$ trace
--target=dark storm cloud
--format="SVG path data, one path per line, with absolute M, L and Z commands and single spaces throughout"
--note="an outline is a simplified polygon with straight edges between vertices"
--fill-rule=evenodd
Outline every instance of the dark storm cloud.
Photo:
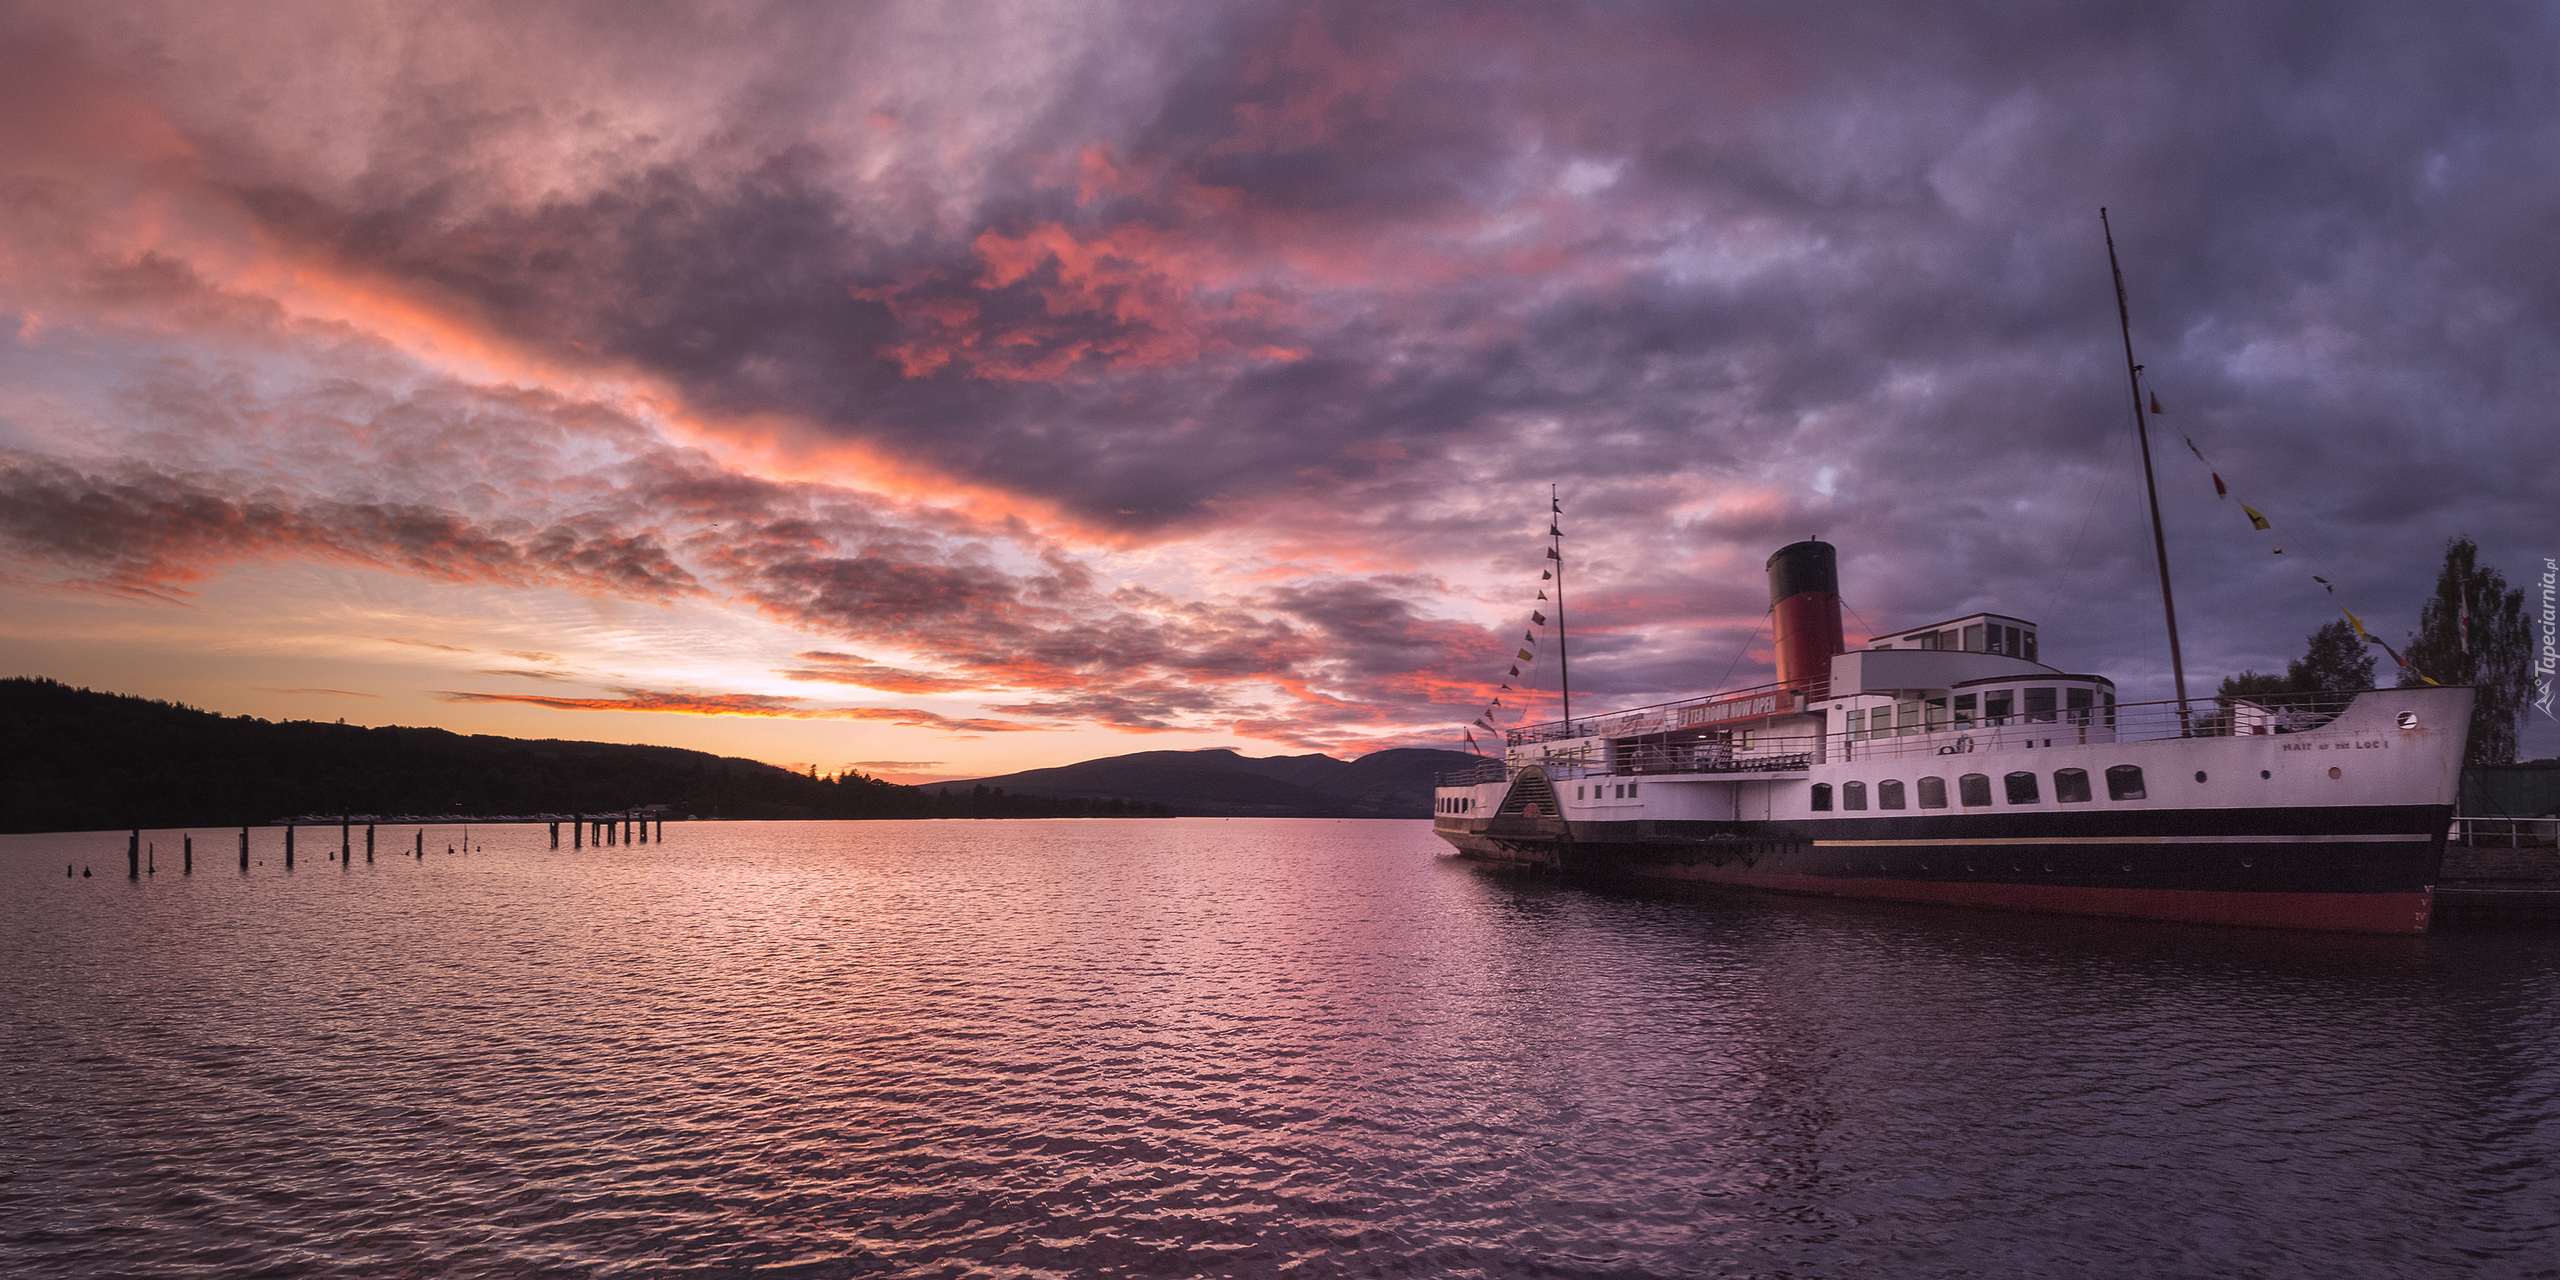
M 43 566 L 65 582 L 145 595 L 180 590 L 218 565 L 258 557 L 290 556 L 368 565 L 440 580 L 555 586 L 661 601 L 700 593 L 697 582 L 650 535 L 560 524 L 532 528 L 483 525 L 442 510 L 412 505 L 335 502 L 277 495 L 240 499 L 201 482 L 127 463 L 112 475 L 83 471 L 59 460 L 20 454 L 0 454 L 0 540 L 23 565 Z
M 469 432 L 490 498 L 455 482 L 412 505 L 468 514 L 449 536 L 506 544 L 419 557 L 396 532 L 334 535 L 413 572 L 497 572 L 514 563 L 644 597 L 709 580 L 766 615 L 867 650 L 893 641 L 934 672 L 811 661 L 794 679 L 966 680 L 1142 728 L 1177 712 L 1269 727 L 1432 716 L 1494 674 L 1502 627 L 1450 621 L 1438 572 L 1532 580 L 1546 484 L 1564 489 L 1589 688 L 1633 699 L 1760 669 L 1761 555 L 1817 533 L 1840 544 L 1855 632 L 1983 607 L 2035 613 L 2084 665 L 2156 679 L 2150 572 L 2097 207 L 2112 207 L 2148 381 L 2170 405 L 2159 466 L 2199 672 L 2272 665 L 2338 603 L 2248 538 L 2176 437 L 2189 436 L 2371 615 L 2417 599 L 2446 534 L 2468 532 L 2510 566 L 2549 552 L 2548 406 L 2560 392 L 2556 25 L 2548 6 L 1879 4 L 1342 5 L 1045 8 L 1002 24 L 957 7 L 464 11 L 439 30 L 364 31 L 358 18 L 282 18 L 338 57 L 290 60 L 212 22 L 138 51 L 116 27 L 55 23 L 11 100 L 28 125 L 5 140 L 28 233 L 6 264 L 21 293 L 127 324 L 272 336 L 289 328 L 251 270 L 210 251 L 129 250 L 104 192 L 163 182 L 236 215 L 263 251 L 435 314 L 541 366 L 662 386 L 700 429 L 844 443 L 1111 537 L 1264 539 L 1286 564 L 1217 603 L 1140 597 L 1059 556 L 1044 570 L 963 549 L 988 530 L 638 446 L 614 468 L 567 464 L 518 441 L 562 402 L 488 408 Z M 463 415 L 360 374 L 349 405 L 307 404 L 405 446 L 402 475 L 446 474 L 429 441 Z M 69 525 L 22 535 L 107 582 L 166 582 L 185 556 Z M 180 450 L 251 421 L 176 375 L 138 390 Z M 1156 702 L 1150 686 L 1281 687 L 1296 711 Z M 571 547 L 485 531 L 513 518 L 580 533 Z M 330 512 L 398 505 L 335 488 Z M 243 113 L 232 88 L 244 75 L 270 95 Z M 339 457 L 316 446 L 289 468 L 317 474 Z
M 1126 31 L 1156 70 L 1153 112 L 1083 120 L 1073 99 L 1015 127 L 1019 162 L 982 174 L 968 216 L 924 230 L 883 211 L 879 189 L 934 190 L 936 174 L 906 167 L 848 189 L 837 157 L 804 133 L 809 102 L 740 96 L 720 137 L 564 199 L 521 201 L 434 166 L 414 186 L 378 171 L 356 192 L 243 183 L 243 199 L 278 234 L 429 288 L 518 339 L 660 372 L 712 414 L 783 412 L 969 477 L 1056 498 L 1106 524 L 1196 518 L 1205 500 L 1249 497 L 1360 441 L 1508 432 L 1519 415 L 1554 415 L 1580 440 L 1524 445 L 1537 473 L 1607 481 L 1666 457 L 1704 473 L 1769 457 L 1772 445 L 1832 446 L 1802 415 L 1867 410 L 1841 460 L 1906 473 L 1915 459 L 2079 455 L 2090 429 L 2051 438 L 2054 421 L 2105 422 L 2104 378 L 2057 395 L 2054 370 L 2104 374 L 2106 295 L 2089 219 L 2102 200 L 2127 207 L 2126 246 L 2140 264 L 2145 345 L 2165 364 L 2188 334 L 2297 343 L 2323 319 L 2312 293 L 2408 332 L 2394 357 L 2463 371 L 2479 393 L 2515 369 L 2461 331 L 2465 309 L 2550 319 L 2529 280 L 2551 268 L 2529 208 L 2547 181 L 2511 163 L 2538 140 L 2547 84 L 2517 52 L 2550 26 L 2542 10 L 2485 8 L 2419 23 L 2397 6 L 2257 7 L 1862 6 L 1787 14 L 1714 6 L 1404 7 L 1232 7 L 1208 30 Z M 1971 392 L 1951 433 L 1889 388 L 1918 369 Z M 2197 389 L 2220 401 L 2229 375 L 2196 369 Z

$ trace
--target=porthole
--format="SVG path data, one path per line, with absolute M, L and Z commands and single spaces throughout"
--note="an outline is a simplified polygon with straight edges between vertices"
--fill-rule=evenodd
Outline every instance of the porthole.
M 2342 774 L 2342 770 L 2338 767 L 2333 766 L 2328 771 L 2328 776 L 2334 780 L 2341 778 Z
M 2271 772 L 2267 770 L 2261 770 L 2261 775 L 2262 780 L 2267 779 L 2271 779 Z
M 2254 860 L 2249 858 L 2242 858 L 2240 862 L 2241 867 L 2245 869 L 2254 868 Z
M 2194 778 L 2197 783 L 2201 784 L 2207 782 L 2207 772 L 2200 770 L 2195 773 Z

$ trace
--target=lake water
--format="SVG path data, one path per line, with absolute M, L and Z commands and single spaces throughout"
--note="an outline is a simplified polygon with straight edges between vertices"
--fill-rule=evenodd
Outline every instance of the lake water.
M 298 869 L 282 869 L 280 831 L 260 830 L 244 876 L 232 832 L 199 832 L 196 874 L 178 874 L 178 832 L 154 832 L 159 874 L 127 882 L 121 833 L 1 838 L 0 1274 L 33 1275 L 963 1276 L 2560 1276 L 2560 934 L 2331 937 L 1773 898 L 1650 898 L 1498 876 L 1443 858 L 1426 822 L 1191 820 L 669 825 L 666 843 L 551 852 L 542 827 L 474 828 L 484 852 L 407 854 L 413 828 L 385 828 L 377 863 L 326 863 L 337 832 L 304 830 Z

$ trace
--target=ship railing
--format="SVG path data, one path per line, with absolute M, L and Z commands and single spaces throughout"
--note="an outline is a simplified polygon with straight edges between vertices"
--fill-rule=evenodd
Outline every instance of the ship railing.
M 1885 759 L 2108 743 L 2127 743 L 2181 738 L 2280 735 L 2303 732 L 2327 725 L 2345 710 L 2353 695 L 2293 699 L 2272 705 L 2242 701 L 2228 707 L 2220 699 L 2193 699 L 2183 708 L 2175 701 L 2042 709 L 1996 717 L 1951 718 L 1882 731 L 1828 734 L 1826 743 L 1836 748 L 1830 759 Z
M 1815 763 L 1951 755 L 2199 737 L 2286 735 L 2320 728 L 2337 719 L 2356 695 L 2286 695 L 2260 700 L 2201 698 L 2182 706 L 2174 700 L 2017 711 L 1998 717 L 1949 718 L 1877 732 L 1830 731 L 1817 735 L 1701 735 L 1693 730 L 1599 738 L 1540 756 L 1523 755 L 1519 763 L 1541 765 L 1553 777 L 1682 775 L 1803 770 Z M 1641 715 L 1759 694 L 1788 692 L 1779 685 L 1766 686 L 1573 721 L 1574 734 L 1585 737 L 1613 723 L 1629 723 Z M 1490 758 L 1471 770 L 1443 776 L 1442 786 L 1458 786 L 1501 780 L 1514 770 Z M 1564 737 L 1563 721 L 1512 730 L 1514 748 Z
M 2473 848 L 2545 849 L 2560 848 L 2560 817 L 2534 817 L 2522 818 L 2465 816 L 2454 819 L 2451 835 L 2452 843 Z
M 1468 767 L 1435 775 L 1435 786 L 1444 788 L 1473 786 L 1506 781 L 1509 773 L 1503 758 L 1489 757 L 1480 760 Z
M 1520 725 L 1503 732 L 1508 745 L 1517 746 L 1531 743 L 1596 736 L 1609 737 L 1626 736 L 1626 726 L 1676 722 L 1680 712 L 1773 695 L 1780 698 L 1775 714 L 1788 714 L 1796 708 L 1796 694 L 1815 701 L 1827 696 L 1828 679 L 1807 682 L 1763 684 L 1633 708 L 1620 708 L 1598 715 Z

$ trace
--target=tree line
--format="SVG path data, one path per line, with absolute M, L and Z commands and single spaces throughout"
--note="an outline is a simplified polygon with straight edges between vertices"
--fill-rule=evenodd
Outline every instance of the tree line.
M 2499 569 L 2479 563 L 2477 546 L 2465 536 L 2451 539 L 2433 591 L 2421 607 L 2418 630 L 2409 633 L 2395 681 L 2399 687 L 2417 686 L 2429 679 L 2443 685 L 2471 685 L 2477 690 L 2465 760 L 2466 765 L 2514 763 L 2522 724 L 2535 690 L 2534 645 L 2522 589 L 2509 587 Z M 2224 679 L 2216 694 L 2225 716 L 2237 699 L 2270 706 L 2341 700 L 2347 695 L 2375 687 L 2377 662 L 2365 639 L 2343 618 L 2310 633 L 2303 657 L 2290 661 L 2282 676 L 2248 671 Z
M 444 730 L 229 717 L 169 702 L 76 688 L 43 678 L 0 678 L 0 832 L 259 825 L 287 815 L 349 813 L 434 815 L 604 813 L 663 803 L 676 815 L 740 819 L 1174 816 L 1171 808 L 1103 798 L 1054 800 L 987 790 L 930 792 L 850 772 L 828 777 L 677 748 L 455 734 Z

